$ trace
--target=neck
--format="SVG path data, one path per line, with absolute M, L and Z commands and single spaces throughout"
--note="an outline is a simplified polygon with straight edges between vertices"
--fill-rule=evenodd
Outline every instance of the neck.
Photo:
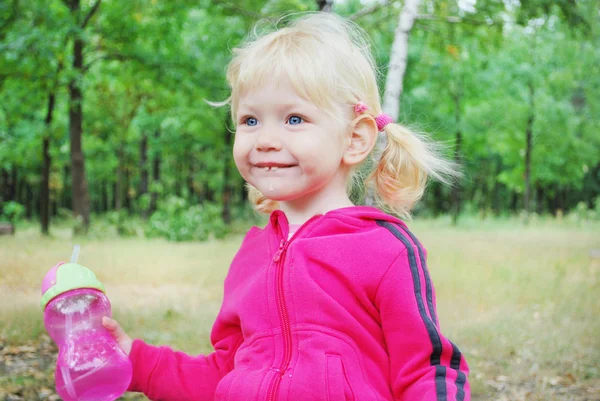
M 280 202 L 280 208 L 286 215 L 290 224 L 302 224 L 317 214 L 323 214 L 331 210 L 346 207 L 354 206 L 347 195 L 345 185 L 345 179 L 336 185 L 330 185 L 300 198 L 288 201 L 284 201 Z

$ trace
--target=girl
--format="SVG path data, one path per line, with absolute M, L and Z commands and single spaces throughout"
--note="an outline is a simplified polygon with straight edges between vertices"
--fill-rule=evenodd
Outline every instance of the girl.
M 453 174 L 452 165 L 437 156 L 431 145 L 382 114 L 375 71 L 365 38 L 359 29 L 335 15 L 320 13 L 301 17 L 287 27 L 259 37 L 237 49 L 226 73 L 231 89 L 229 102 L 236 127 L 233 154 L 237 168 L 250 186 L 250 196 L 257 209 L 271 215 L 264 229 L 252 227 L 234 258 L 224 284 L 224 299 L 210 336 L 215 351 L 209 355 L 191 356 L 163 347 L 153 347 L 139 340 L 132 341 L 114 320 L 103 321 L 133 362 L 134 375 L 129 390 L 144 392 L 151 400 L 361 400 L 441 401 L 470 399 L 466 360 L 457 347 L 441 334 L 436 314 L 434 290 L 426 267 L 425 250 L 401 220 L 372 207 L 353 206 L 347 190 L 359 165 L 370 157 L 380 130 L 386 134 L 388 144 L 367 183 L 373 187 L 381 203 L 405 217 L 422 194 L 428 174 L 440 179 Z

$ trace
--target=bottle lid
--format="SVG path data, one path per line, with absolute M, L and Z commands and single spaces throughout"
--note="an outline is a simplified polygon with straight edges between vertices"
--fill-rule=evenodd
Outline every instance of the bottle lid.
M 43 310 L 52 299 L 61 294 L 74 289 L 89 288 L 98 290 L 104 293 L 105 291 L 103 284 L 100 282 L 92 271 L 85 267 L 75 263 L 59 263 L 50 270 L 46 275 L 42 284 L 42 293 L 41 306 Z

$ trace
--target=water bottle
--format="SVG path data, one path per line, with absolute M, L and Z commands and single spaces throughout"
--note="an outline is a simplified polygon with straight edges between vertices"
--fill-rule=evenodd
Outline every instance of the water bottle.
M 103 326 L 101 321 L 103 316 L 111 317 L 111 306 L 102 284 L 91 270 L 72 262 L 58 264 L 47 273 L 43 281 L 41 306 L 44 311 L 44 326 L 59 349 L 55 374 L 56 390 L 64 401 L 113 401 L 124 393 L 130 384 L 132 373 L 132 364 L 110 334 Z

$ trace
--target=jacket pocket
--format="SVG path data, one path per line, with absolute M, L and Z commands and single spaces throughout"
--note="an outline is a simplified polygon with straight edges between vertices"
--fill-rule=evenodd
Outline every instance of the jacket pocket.
M 338 355 L 332 354 L 326 354 L 326 375 L 327 401 L 354 401 L 355 398 L 347 378 L 342 358 Z

